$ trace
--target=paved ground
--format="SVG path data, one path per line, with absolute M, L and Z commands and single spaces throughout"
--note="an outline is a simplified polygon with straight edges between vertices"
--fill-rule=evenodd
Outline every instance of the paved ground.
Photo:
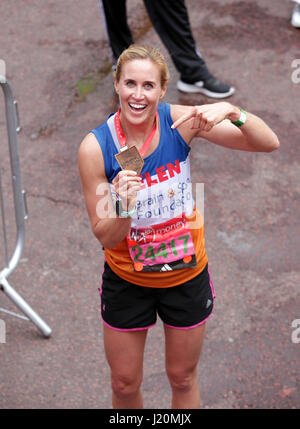
M 299 192 L 300 162 L 299 155 L 300 91 L 299 72 L 291 65 L 300 55 L 300 31 L 290 27 L 291 2 L 278 0 L 244 1 L 228 0 L 187 0 L 191 21 L 198 45 L 213 73 L 236 87 L 232 102 L 262 116 L 279 135 L 281 148 L 272 154 L 253 154 L 229 151 L 200 140 L 194 142 L 192 154 L 193 182 L 205 182 L 205 211 L 207 250 L 217 296 L 214 315 L 207 325 L 206 340 L 199 369 L 203 408 L 300 408 L 299 366 L 300 346 L 292 341 L 292 320 L 300 319 L 299 256 Z M 113 91 L 109 55 L 96 0 L 67 0 L 63 2 L 30 0 L 21 3 L 13 0 L 0 5 L 0 58 L 6 61 L 8 79 L 18 100 L 23 129 L 19 137 L 23 184 L 28 193 L 29 216 L 25 249 L 20 264 L 8 280 L 12 285 L 54 330 L 51 339 L 44 339 L 34 325 L 1 312 L 0 317 L 6 324 L 6 344 L 0 344 L 0 408 L 110 408 L 109 371 L 104 357 L 99 309 L 98 289 L 103 262 L 103 252 L 91 233 L 83 199 L 77 168 L 77 152 L 80 142 L 89 130 L 103 121 L 108 113 L 116 109 L 117 101 Z M 159 323 L 149 333 L 146 351 L 143 389 L 145 408 L 169 408 L 170 390 L 164 372 L 163 326 Z M 141 0 L 128 1 L 130 22 L 137 40 L 157 45 L 168 55 L 146 17 Z M 172 78 L 165 101 L 190 104 L 213 102 L 202 96 L 186 96 L 176 91 L 177 72 L 169 60 Z M 3 104 L 0 108 L 0 162 L 4 184 L 8 193 L 7 143 Z M 17 311 L 2 292 L 0 296 L 0 307 Z

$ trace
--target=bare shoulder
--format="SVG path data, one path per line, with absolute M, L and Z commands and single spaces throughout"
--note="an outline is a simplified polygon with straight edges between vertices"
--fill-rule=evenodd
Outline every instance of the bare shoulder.
M 91 157 L 97 153 L 101 153 L 100 145 L 99 144 L 94 134 L 92 133 L 88 133 L 84 138 L 81 143 L 79 147 L 78 154 L 81 158 Z
M 78 154 L 78 163 L 79 169 L 82 174 L 97 175 L 103 175 L 104 171 L 104 161 L 101 148 L 99 143 L 93 133 L 89 133 L 82 141 L 79 147 Z

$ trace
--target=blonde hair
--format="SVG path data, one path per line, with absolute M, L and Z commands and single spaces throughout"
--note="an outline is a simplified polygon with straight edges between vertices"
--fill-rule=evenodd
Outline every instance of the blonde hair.
M 123 65 L 133 60 L 142 59 L 150 59 L 154 64 L 158 65 L 160 69 L 161 81 L 161 86 L 163 89 L 168 82 L 169 78 L 169 71 L 164 57 L 159 50 L 153 47 L 147 45 L 131 44 L 127 49 L 123 51 L 118 60 L 114 76 L 117 82 L 119 82 L 121 75 Z

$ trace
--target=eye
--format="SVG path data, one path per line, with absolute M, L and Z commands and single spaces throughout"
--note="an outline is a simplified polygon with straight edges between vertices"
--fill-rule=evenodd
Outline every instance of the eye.
M 127 81 L 126 82 L 126 86 L 130 87 L 134 87 L 135 84 L 133 80 L 129 80 Z
M 145 86 L 146 89 L 152 89 L 153 88 L 153 84 L 150 82 L 146 82 L 144 86 Z

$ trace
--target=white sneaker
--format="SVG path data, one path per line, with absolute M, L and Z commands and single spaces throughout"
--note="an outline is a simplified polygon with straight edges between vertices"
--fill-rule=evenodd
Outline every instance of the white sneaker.
M 292 13 L 291 22 L 292 26 L 296 28 L 300 28 L 300 4 L 297 0 L 296 2 L 297 4 L 295 6 Z
M 220 81 L 212 75 L 204 81 L 200 81 L 192 83 L 187 83 L 181 80 L 177 81 L 177 89 L 182 92 L 189 93 L 201 93 L 206 95 L 206 96 L 219 99 L 228 97 L 232 95 L 235 91 L 235 89 L 227 84 Z

